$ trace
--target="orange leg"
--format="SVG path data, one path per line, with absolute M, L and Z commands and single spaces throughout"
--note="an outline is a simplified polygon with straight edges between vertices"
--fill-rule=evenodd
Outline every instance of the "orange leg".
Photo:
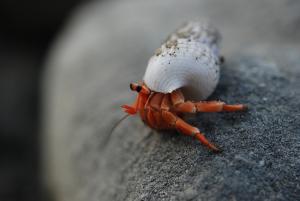
M 194 103 L 194 102 L 187 101 L 182 103 L 181 103 L 174 106 L 174 110 L 178 112 L 196 113 L 197 112 L 217 112 L 226 111 L 231 112 L 238 111 L 242 111 L 247 109 L 247 106 L 245 105 L 240 104 L 232 105 L 225 104 L 224 102 L 216 101 L 202 101 Z
M 121 107 L 123 108 L 124 112 L 128 113 L 130 115 L 135 115 L 138 111 L 139 110 L 144 106 L 146 101 L 147 101 L 148 97 L 148 95 L 146 95 L 139 93 L 135 101 L 132 105 L 122 105 Z
M 137 111 L 138 105 L 140 101 L 140 96 L 138 95 L 135 101 L 132 105 L 122 105 L 121 108 L 123 108 L 124 112 L 128 113 L 129 115 L 133 115 L 137 113 Z
M 201 133 L 200 132 L 198 128 L 192 126 L 184 121 L 183 120 L 172 113 L 168 111 L 162 111 L 162 117 L 164 121 L 172 127 L 175 128 L 184 134 L 190 136 L 194 137 L 199 141 L 210 149 L 215 152 L 220 152 L 221 150 L 207 140 L 203 134 Z

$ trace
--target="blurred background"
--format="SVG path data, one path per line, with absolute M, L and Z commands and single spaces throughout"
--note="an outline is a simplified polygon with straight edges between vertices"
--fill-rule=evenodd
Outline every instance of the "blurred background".
M 29 200 L 45 200 L 40 186 L 39 139 L 40 139 L 39 130 L 40 80 L 43 69 L 43 62 L 49 46 L 74 8 L 83 1 L 77 0 L 29 0 L 25 1 L 13 0 L 0 0 L 0 19 L 1 23 L 0 32 L 0 91 L 1 95 L 0 102 L 0 201 Z

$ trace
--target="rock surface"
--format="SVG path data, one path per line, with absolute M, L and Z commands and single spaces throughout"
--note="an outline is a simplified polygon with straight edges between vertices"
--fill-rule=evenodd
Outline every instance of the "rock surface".
M 47 186 L 58 200 L 218 200 L 295 200 L 300 197 L 300 95 L 299 90 L 300 84 L 299 37 L 293 33 L 299 33 L 297 24 L 300 18 L 295 8 L 300 5 L 295 1 L 227 1 L 223 3 L 216 1 L 158 1 L 144 2 L 135 0 L 95 3 L 85 6 L 74 17 L 53 48 L 47 64 L 48 69 L 45 73 L 44 103 L 45 164 Z M 229 103 L 246 103 L 251 109 L 245 113 L 232 113 L 200 114 L 186 118 L 188 122 L 195 125 L 224 150 L 221 154 L 213 154 L 197 142 L 176 132 L 158 133 L 144 126 L 138 118 L 129 118 L 122 122 L 110 137 L 109 132 L 114 123 L 123 115 L 119 106 L 133 101 L 135 94 L 129 90 L 128 83 L 141 79 L 148 60 L 166 36 L 185 20 L 197 17 L 209 17 L 219 27 L 224 36 L 223 51 L 227 60 L 222 69 L 221 80 L 216 92 L 208 99 L 220 99 Z

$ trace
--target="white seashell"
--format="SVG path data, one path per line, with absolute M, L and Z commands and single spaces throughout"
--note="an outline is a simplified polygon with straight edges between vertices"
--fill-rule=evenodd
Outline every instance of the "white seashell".
M 144 77 L 144 82 L 152 91 L 166 93 L 170 93 L 177 89 L 182 88 L 183 92 L 188 98 L 196 100 L 202 100 L 207 98 L 214 90 L 219 80 L 220 63 L 219 60 L 219 50 L 220 34 L 211 24 L 197 21 L 199 22 L 190 22 L 178 29 L 175 33 L 171 34 L 161 48 L 157 49 L 155 55 L 150 58 Z

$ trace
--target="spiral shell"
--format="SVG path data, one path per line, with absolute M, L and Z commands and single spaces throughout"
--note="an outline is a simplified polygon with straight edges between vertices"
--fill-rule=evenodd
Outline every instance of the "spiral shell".
M 170 93 L 177 89 L 182 88 L 184 94 L 191 99 L 202 100 L 207 98 L 214 90 L 219 80 L 220 63 L 219 60 L 219 43 L 221 38 L 219 32 L 210 24 L 207 22 L 194 21 L 186 23 L 183 27 L 179 28 L 176 32 L 170 35 L 166 41 L 160 48 L 156 50 L 155 55 L 150 58 L 144 77 L 144 83 L 153 91 L 165 93 Z

